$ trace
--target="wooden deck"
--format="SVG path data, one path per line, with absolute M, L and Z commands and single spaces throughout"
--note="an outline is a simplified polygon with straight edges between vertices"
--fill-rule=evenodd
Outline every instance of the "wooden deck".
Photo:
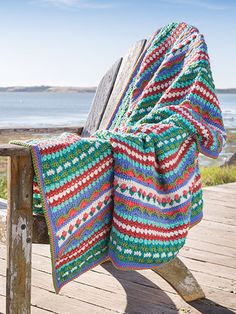
M 212 313 L 216 314 L 229 313 L 236 313 L 236 183 L 204 189 L 204 220 L 190 231 L 187 242 L 179 255 L 193 273 L 201 285 L 206 295 L 206 299 L 193 302 L 189 304 L 185 303 L 166 282 L 151 270 L 137 271 L 118 271 L 109 263 L 97 267 L 65 286 L 57 296 L 54 292 L 51 275 L 51 265 L 48 245 L 33 245 L 32 297 L 32 313 L 61 313 L 65 314 L 122 313 L 166 313 Z M 0 243 L 0 313 L 5 313 L 5 288 L 6 250 L 4 245 Z

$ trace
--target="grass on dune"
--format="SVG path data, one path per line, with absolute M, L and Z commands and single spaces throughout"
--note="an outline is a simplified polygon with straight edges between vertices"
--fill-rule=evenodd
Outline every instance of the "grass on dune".
M 201 173 L 201 177 L 203 186 L 211 186 L 228 183 L 235 182 L 236 182 L 236 166 L 221 167 L 217 166 L 213 166 L 211 167 L 201 167 L 200 171 Z
M 236 134 L 235 129 L 229 130 L 231 129 L 227 130 L 227 142 L 230 143 L 234 143 L 235 145 L 236 141 Z
M 7 197 L 7 181 L 6 176 L 1 176 L 0 179 L 0 198 L 6 199 Z

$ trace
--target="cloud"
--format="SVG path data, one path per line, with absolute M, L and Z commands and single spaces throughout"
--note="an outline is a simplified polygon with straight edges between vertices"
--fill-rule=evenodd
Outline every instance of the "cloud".
M 176 5 L 189 5 L 199 7 L 206 9 L 213 10 L 225 10 L 233 8 L 235 8 L 235 6 L 229 5 L 223 2 L 214 1 L 204 0 L 161 0 L 161 2 Z
M 109 1 L 102 1 L 104 2 L 93 0 L 95 1 L 89 0 L 37 0 L 40 1 L 42 3 L 49 5 L 51 5 L 57 7 L 79 8 L 90 9 L 105 9 L 112 8 L 117 5 L 113 2 Z

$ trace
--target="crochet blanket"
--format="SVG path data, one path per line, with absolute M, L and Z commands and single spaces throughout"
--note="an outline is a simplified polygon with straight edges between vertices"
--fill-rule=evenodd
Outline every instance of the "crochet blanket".
M 156 267 L 173 259 L 185 242 L 189 229 L 201 220 L 203 204 L 198 159 L 199 152 L 216 159 L 226 139 L 221 110 L 215 92 L 205 41 L 197 29 L 184 23 L 171 23 L 158 31 L 151 37 L 134 70 L 106 130 L 97 131 L 91 138 L 83 138 L 73 133 L 64 133 L 60 136 L 20 143 L 31 147 L 35 173 L 34 190 L 34 211 L 45 215 L 50 239 L 54 285 L 57 293 L 64 284 L 109 258 L 118 269 L 140 269 Z

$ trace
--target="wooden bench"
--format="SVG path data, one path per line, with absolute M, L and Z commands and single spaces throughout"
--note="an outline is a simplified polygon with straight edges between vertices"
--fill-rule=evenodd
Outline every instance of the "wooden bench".
M 33 171 L 30 150 L 21 146 L 9 145 L 0 145 L 0 156 L 9 156 L 8 169 L 8 199 L 7 222 L 7 260 L 6 313 L 30 313 L 31 291 L 31 265 L 32 243 L 49 243 L 46 223 L 43 216 L 35 215 L 32 214 L 32 187 Z M 114 111 L 116 105 L 121 96 L 124 91 L 132 71 L 142 52 L 146 44 L 146 40 L 141 40 L 133 45 L 124 58 L 120 58 L 108 71 L 104 76 L 98 86 L 88 118 L 83 129 L 78 130 L 82 137 L 88 137 L 98 129 L 106 128 L 108 122 Z M 178 257 L 174 260 L 153 270 L 171 284 L 174 288 L 185 301 L 192 301 L 204 297 L 203 291 L 191 273 Z

